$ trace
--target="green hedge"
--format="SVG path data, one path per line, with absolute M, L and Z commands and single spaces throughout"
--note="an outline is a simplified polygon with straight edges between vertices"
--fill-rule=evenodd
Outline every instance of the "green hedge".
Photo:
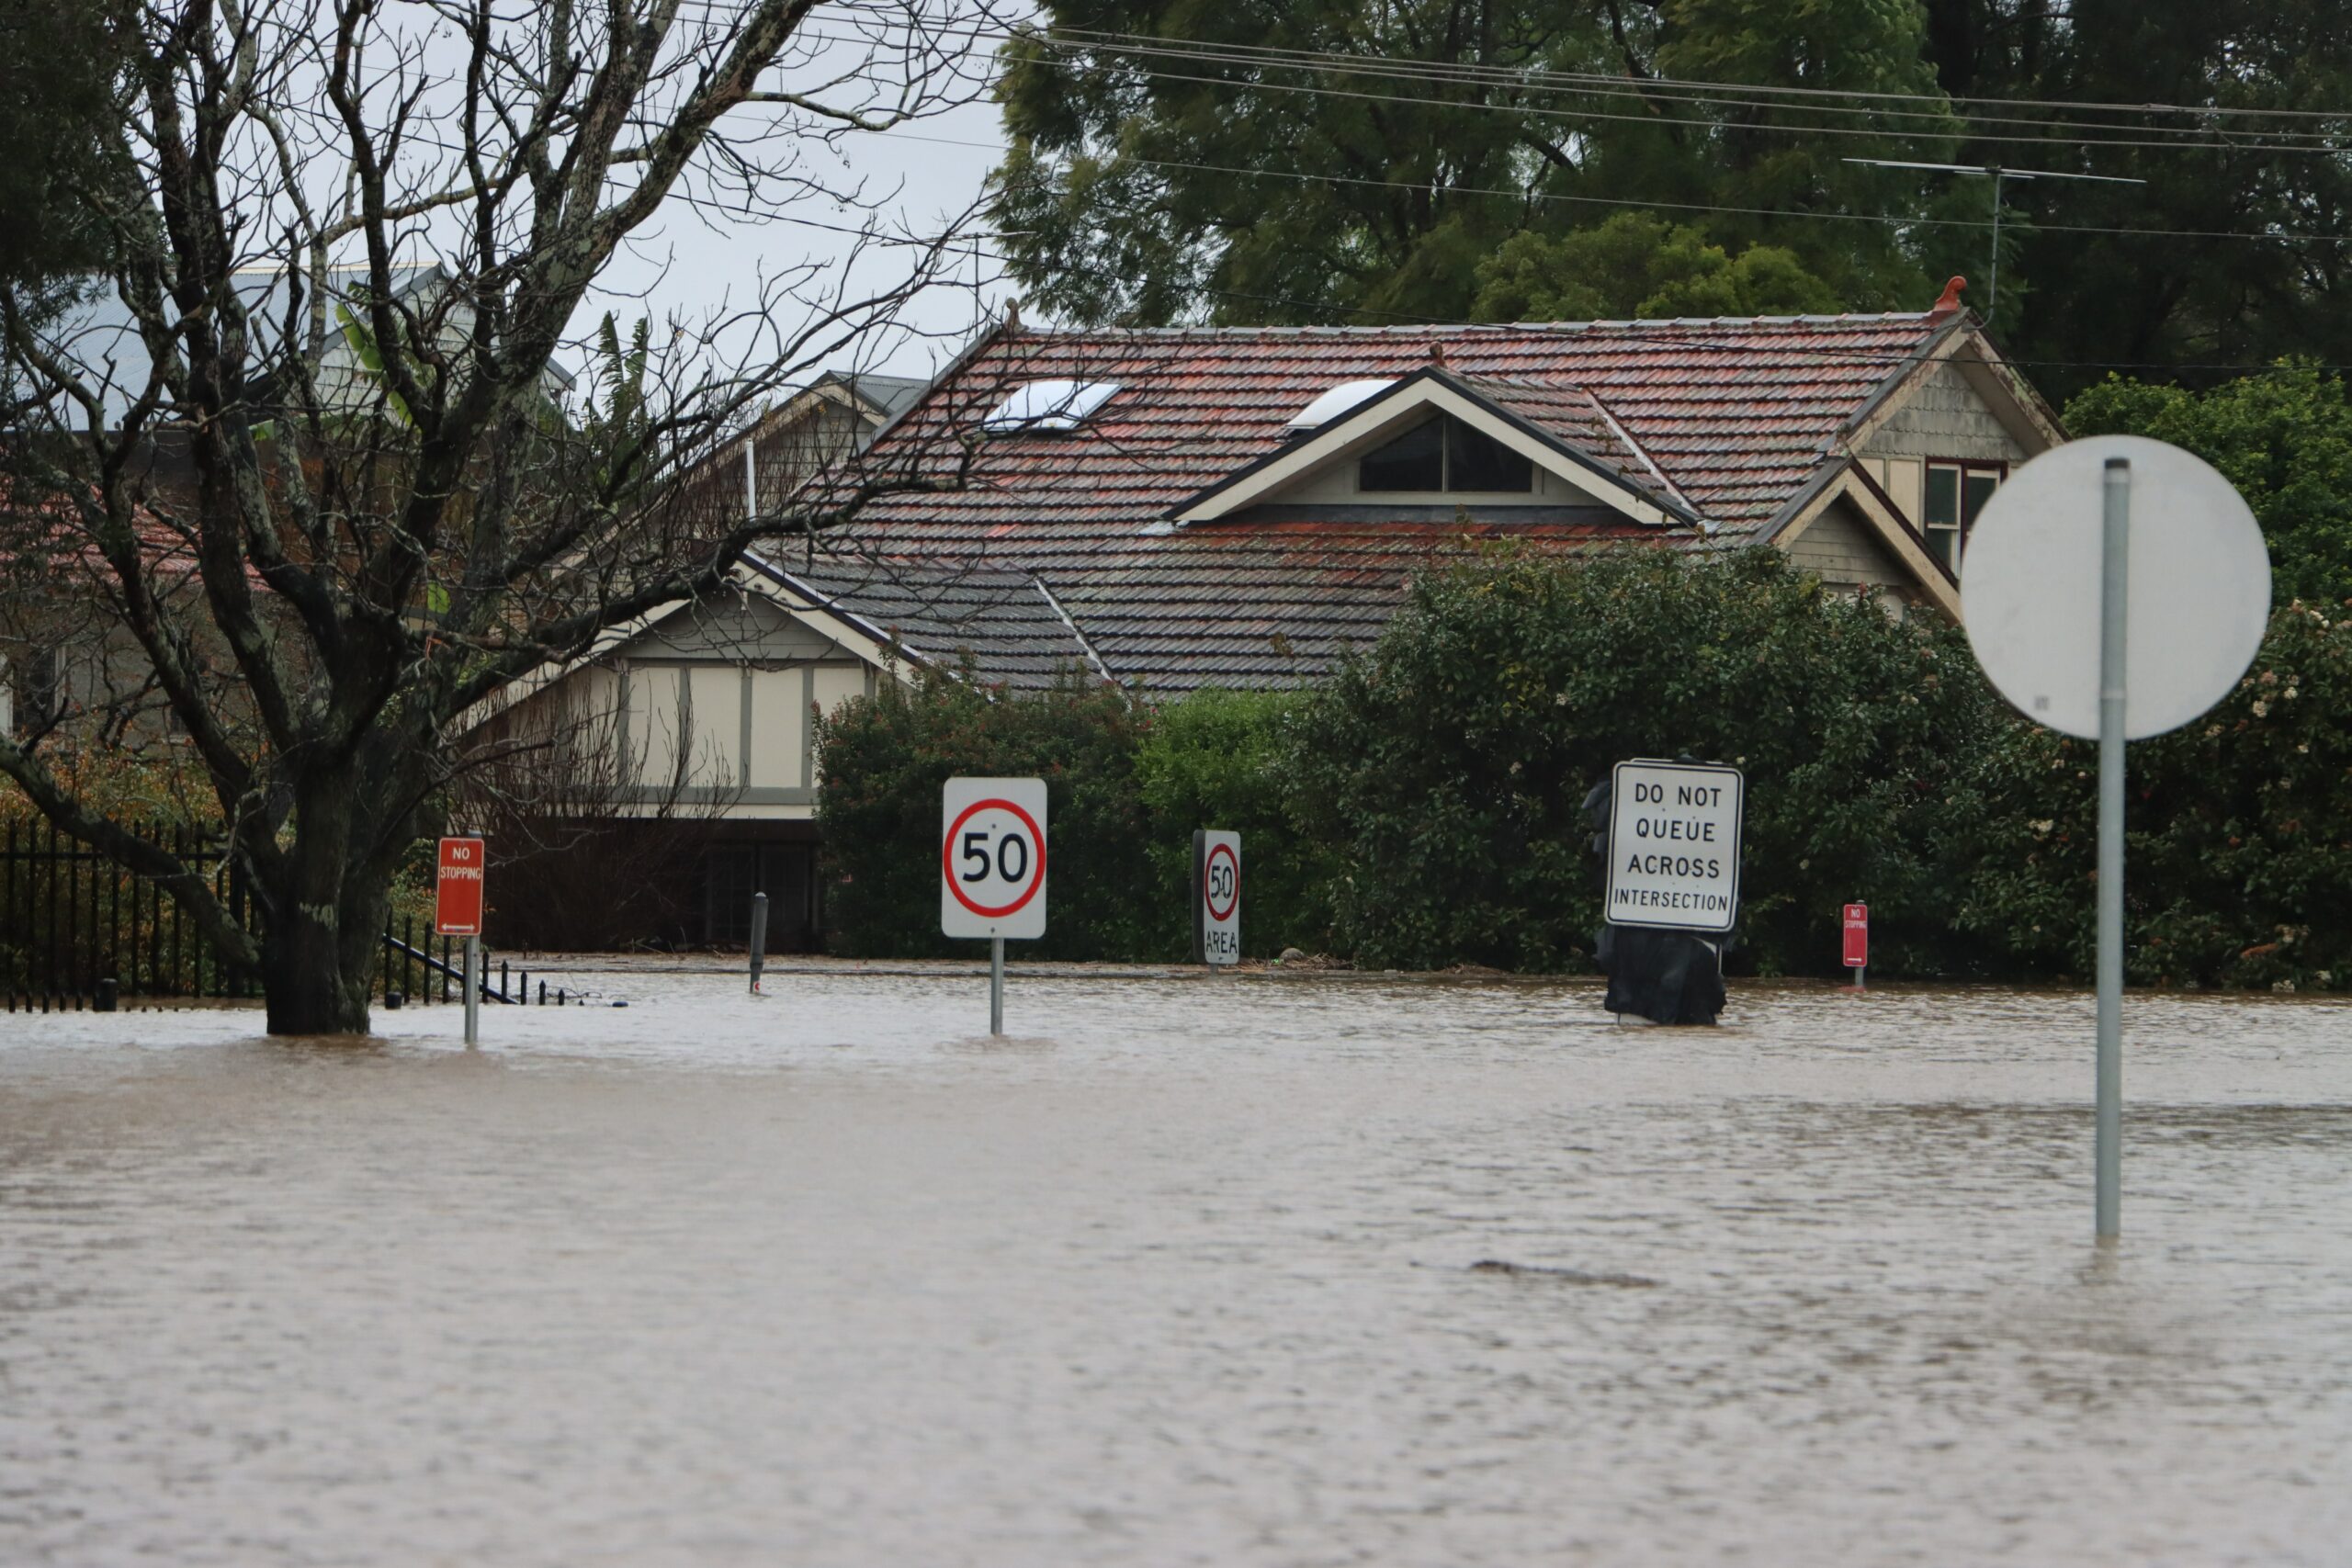
M 1074 676 L 1044 693 L 1014 694 L 989 688 L 965 674 L 920 676 L 911 687 L 887 682 L 874 698 L 849 704 L 820 723 L 819 752 L 830 945 L 855 956 L 967 954 L 973 946 L 938 936 L 937 837 L 941 784 L 951 775 L 1041 776 L 1047 782 L 1052 850 L 1048 935 L 1022 950 L 1034 957 L 1178 961 L 1190 953 L 1190 843 L 1194 828 L 1233 829 L 1245 835 L 1245 953 L 1270 957 L 1289 944 L 1321 952 L 1329 945 L 1329 854 L 1293 831 L 1288 816 L 1289 719 L 1300 694 L 1210 692 L 1158 709 Z
M 1145 815 L 1135 774 L 1145 715 L 1115 690 L 1072 677 L 1042 693 L 1013 695 L 985 686 L 967 671 L 951 674 L 926 671 L 910 686 L 886 680 L 875 697 L 850 702 L 819 725 L 819 776 L 829 944 L 853 956 L 969 955 L 975 944 L 952 942 L 939 934 L 938 842 L 942 785 L 950 776 L 1041 776 L 1047 784 L 1051 852 L 1047 935 L 1022 947 L 1026 956 L 1079 960 L 1130 957 L 1164 948 L 1164 922 L 1138 892 L 1151 877 Z
M 1467 962 L 1532 973 L 1586 970 L 1600 914 L 1599 869 L 1581 801 L 1623 757 L 1691 755 L 1741 765 L 1749 783 L 1738 968 L 1759 973 L 1838 973 L 1839 906 L 1857 897 L 1871 904 L 1873 974 L 1928 977 L 2087 976 L 2093 949 L 2094 749 L 2028 725 L 1989 691 L 1960 632 L 1923 616 L 1898 620 L 1880 599 L 1832 592 L 1766 549 L 1707 558 L 1635 547 L 1572 561 L 1503 556 L 1422 576 L 1377 646 L 1310 692 L 1204 693 L 1158 706 L 1080 680 L 1021 696 L 937 675 L 846 706 L 820 731 L 830 919 L 838 950 L 863 955 L 939 953 L 935 846 L 941 783 L 955 773 L 1045 776 L 1053 810 L 1052 920 L 1034 956 L 1169 961 L 1189 951 L 1189 835 L 1199 826 L 1243 832 L 1246 952 L 1266 957 L 1292 945 L 1374 967 L 1437 968 Z M 2204 721 L 2131 748 L 2129 964 L 2135 982 L 2328 988 L 2352 972 L 2352 628 L 2298 603 L 2280 609 L 2245 684 Z
M 2277 610 L 2253 667 L 2230 697 L 2191 726 L 2129 747 L 2127 804 L 2127 973 L 2135 983 L 2329 989 L 2352 982 L 2352 621 L 2298 601 Z M 1962 868 L 1954 924 L 1983 938 L 2022 972 L 2087 977 L 2094 968 L 2097 747 L 2009 720 L 1977 760 L 1983 803 L 1966 841 L 1952 846 Z
M 1838 907 L 1859 897 L 1871 903 L 1874 956 L 1883 970 L 1951 974 L 1979 967 L 1979 943 L 1951 937 L 1939 849 L 1953 816 L 1973 810 L 1966 768 L 1996 704 L 1958 633 L 1919 618 L 1897 621 L 1876 601 L 1828 592 L 1774 551 L 1748 550 L 1714 559 L 1635 547 L 1574 562 L 1508 558 L 1422 576 L 1371 656 L 1344 667 L 1301 716 L 1300 787 L 1317 833 L 1340 846 L 1346 867 L 1335 889 L 1339 947 L 1367 964 L 1423 969 L 1465 961 L 1523 971 L 1584 970 L 1601 919 L 1600 870 L 1582 802 L 1619 759 L 1687 755 L 1741 766 L 1747 777 L 1740 936 L 1745 964 L 1764 972 L 1803 971 L 1836 962 Z

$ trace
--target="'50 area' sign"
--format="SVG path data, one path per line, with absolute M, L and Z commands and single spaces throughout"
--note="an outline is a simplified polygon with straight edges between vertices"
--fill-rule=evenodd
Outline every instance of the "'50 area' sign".
M 946 781 L 943 795 L 941 930 L 948 938 L 1041 938 L 1046 931 L 1046 789 L 1042 779 L 956 778 Z

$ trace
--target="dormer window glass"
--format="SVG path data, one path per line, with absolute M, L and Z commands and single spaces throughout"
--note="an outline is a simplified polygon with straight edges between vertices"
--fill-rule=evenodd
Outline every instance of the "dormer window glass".
M 1072 379 L 1050 379 L 1026 383 L 1017 387 L 981 421 L 982 430 L 993 434 L 1073 431 L 1121 389 L 1121 384 L 1111 382 L 1082 382 Z
M 1451 415 L 1424 423 L 1365 455 L 1359 460 L 1358 489 L 1364 492 L 1385 493 L 1481 492 L 1524 493 L 1533 489 L 1532 465 L 1528 457 Z

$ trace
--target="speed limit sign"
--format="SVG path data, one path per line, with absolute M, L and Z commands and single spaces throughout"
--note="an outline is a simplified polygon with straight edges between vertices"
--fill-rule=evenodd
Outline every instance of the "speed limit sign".
M 1227 830 L 1197 830 L 1194 835 L 1195 961 L 1216 966 L 1236 964 L 1240 961 L 1240 834 Z
M 941 928 L 945 937 L 1035 939 L 1045 935 L 1046 908 L 1046 790 L 1043 779 L 954 778 L 946 782 L 943 796 Z

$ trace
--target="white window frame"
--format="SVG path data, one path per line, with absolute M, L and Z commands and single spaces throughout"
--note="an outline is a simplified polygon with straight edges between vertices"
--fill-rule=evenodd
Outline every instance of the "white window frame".
M 2006 482 L 2010 466 L 2007 460 L 1933 457 L 1925 459 L 1921 478 L 1918 525 L 1921 536 L 1931 556 L 1948 566 L 1956 578 L 1959 573 L 1973 521 L 1968 517 L 1967 487 L 1970 475 L 1992 474 L 1996 491 Z M 1955 515 L 1951 523 L 1935 523 L 1928 514 L 1933 478 L 1939 468 L 1953 471 Z M 1951 535 L 1949 559 L 1940 553 L 1939 536 Z

